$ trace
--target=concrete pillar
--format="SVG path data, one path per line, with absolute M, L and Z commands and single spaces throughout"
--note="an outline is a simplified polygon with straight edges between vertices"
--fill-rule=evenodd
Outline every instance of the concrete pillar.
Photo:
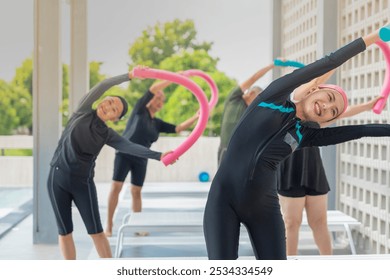
M 317 11 L 318 19 L 318 49 L 317 51 L 318 55 L 317 59 L 318 59 L 331 52 L 337 49 L 337 39 L 338 31 L 337 27 L 338 17 L 338 9 L 337 0 L 320 0 L 318 3 L 318 13 Z M 336 146 L 330 146 L 321 148 L 321 156 L 331 190 L 328 194 L 328 209 L 336 209 L 336 204 L 337 182 L 336 178 L 337 174 L 336 169 L 336 163 L 337 159 L 336 150 Z M 326 83 L 337 84 L 337 72 Z
M 71 18 L 71 43 L 70 80 L 69 103 L 69 116 L 73 113 L 83 95 L 85 95 L 89 89 L 89 69 L 87 51 L 87 0 L 70 0 Z
M 281 13 L 281 0 L 274 0 L 273 3 L 273 13 L 272 24 L 273 22 L 272 31 L 273 36 L 272 39 L 272 58 L 274 59 L 281 56 L 281 34 L 282 30 L 281 21 L 282 16 Z M 272 71 L 272 80 L 274 80 L 280 77 L 281 76 L 281 72 L 280 67 L 275 67 Z
M 61 121 L 60 106 L 62 99 L 62 84 L 61 41 L 61 0 L 34 0 L 34 43 L 33 100 L 33 135 L 34 139 L 33 152 L 34 171 L 33 186 L 34 214 L 33 225 L 33 240 L 34 244 L 44 243 L 48 244 L 57 242 L 58 234 L 53 212 L 49 199 L 46 185 L 49 169 L 49 164 L 57 144 L 61 131 Z

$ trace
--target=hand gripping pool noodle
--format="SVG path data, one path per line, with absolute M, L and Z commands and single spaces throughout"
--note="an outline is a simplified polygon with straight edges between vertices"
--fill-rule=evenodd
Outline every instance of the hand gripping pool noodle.
M 275 59 L 274 61 L 274 65 L 277 66 L 281 66 L 285 67 L 289 66 L 299 68 L 301 68 L 305 66 L 304 64 L 296 61 L 290 60 L 283 61 L 279 59 Z
M 199 120 L 196 125 L 194 129 L 191 133 L 173 152 L 168 154 L 162 158 L 162 162 L 167 166 L 176 160 L 190 148 L 202 134 L 206 126 L 208 120 L 209 114 L 209 108 L 206 96 L 202 89 L 194 82 L 188 78 L 180 74 L 173 73 L 168 71 L 149 68 L 137 68 L 137 67 L 133 69 L 133 73 L 135 77 L 146 78 L 151 78 L 156 79 L 167 80 L 172 82 L 183 86 L 190 90 L 196 97 L 200 105 L 200 111 Z
M 386 63 L 386 69 L 385 76 L 380 95 L 384 97 L 377 101 L 373 108 L 373 112 L 377 114 L 381 113 L 386 104 L 387 99 L 390 93 L 390 48 L 387 43 L 386 43 L 382 41 L 375 42 L 381 49 L 384 55 Z
M 209 111 L 211 111 L 215 106 L 218 100 L 218 90 L 217 86 L 212 78 L 207 74 L 200 70 L 194 69 L 190 69 L 192 70 L 188 70 L 184 71 L 183 75 L 188 76 L 197 76 L 203 78 L 208 84 L 211 90 L 211 98 L 209 102 Z

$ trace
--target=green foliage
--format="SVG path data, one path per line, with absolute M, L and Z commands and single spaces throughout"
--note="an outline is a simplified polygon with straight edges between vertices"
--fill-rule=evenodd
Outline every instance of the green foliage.
M 0 79 L 0 135 L 9 135 L 15 133 L 17 129 L 27 129 L 31 130 L 32 118 L 32 105 L 31 96 L 29 92 L 25 88 L 8 83 Z
M 196 42 L 196 37 L 197 33 L 194 24 L 192 20 L 188 20 L 182 21 L 177 19 L 171 22 L 159 23 L 152 27 L 149 27 L 143 31 L 141 36 L 137 38 L 133 45 L 130 48 L 129 53 L 131 61 L 130 67 L 131 69 L 138 64 L 160 69 L 173 70 L 169 68 L 163 68 L 160 64 L 161 62 L 174 55 L 186 52 L 192 52 L 198 50 L 204 50 L 206 53 L 211 49 L 212 43 L 207 42 L 199 43 Z M 128 101 L 133 105 L 153 83 L 153 80 L 140 80 L 136 79 L 130 83 L 130 91 L 133 93 L 131 97 Z M 183 68 L 178 70 L 189 69 L 187 68 Z
M 143 31 L 141 36 L 137 39 L 130 49 L 129 54 L 135 64 L 141 63 L 148 66 L 158 65 L 164 59 L 182 51 L 197 50 L 202 49 L 208 52 L 211 47 L 211 43 L 202 43 L 200 44 L 196 43 L 196 32 L 194 24 L 192 20 L 181 21 L 177 19 L 171 22 L 159 23 L 152 27 L 149 27 Z
M 68 99 L 69 97 L 69 69 L 68 65 L 64 64 L 62 66 L 62 98 L 64 99 Z
M 101 74 L 100 73 L 100 68 L 102 64 L 102 62 L 93 61 L 89 63 L 89 86 L 90 90 L 92 88 L 101 81 L 105 79 L 106 77 L 105 75 Z
M 0 121 L 0 134 L 12 134 L 23 128 L 27 128 L 31 134 L 32 128 L 32 95 L 33 63 L 32 58 L 28 58 L 23 61 L 21 66 L 16 69 L 15 76 L 10 84 L 3 81 L 0 84 L 0 96 L 2 101 L 0 104 L 0 113 L 2 117 Z M 62 68 L 62 97 L 63 101 L 61 105 L 62 119 L 63 127 L 67 124 L 69 116 L 68 110 L 69 106 L 69 66 L 63 63 Z M 90 86 L 91 88 L 96 84 L 103 80 L 106 77 L 100 73 L 100 67 L 102 63 L 94 61 L 89 64 L 90 72 Z M 120 95 L 125 95 L 125 93 L 121 91 Z
M 33 153 L 32 149 L 5 149 L 1 151 L 4 153 L 4 156 L 32 156 L 33 154 Z M 1 154 L 0 154 L 1 157 L 3 155 Z
M 11 99 L 12 91 L 10 87 L 5 81 L 1 80 L 0 81 L 0 134 L 5 135 L 11 134 L 13 130 L 13 128 L 17 126 L 18 122 L 16 109 L 12 107 L 12 101 Z
M 62 66 L 62 97 L 61 110 L 60 108 L 62 115 L 62 125 L 65 126 L 68 120 L 69 116 L 69 109 L 68 111 L 69 105 L 69 69 L 68 65 L 64 64 Z
M 231 79 L 217 69 L 217 65 L 219 58 L 212 57 L 208 54 L 212 46 L 212 42 L 206 42 L 198 43 L 196 38 L 197 34 L 193 20 L 188 20 L 182 21 L 177 19 L 171 22 L 159 23 L 152 27 L 148 27 L 130 48 L 129 53 L 132 62 L 130 65 L 131 68 L 137 65 L 144 65 L 154 68 L 167 70 L 177 72 L 189 69 L 199 69 L 209 74 L 215 81 L 219 89 L 219 100 L 217 105 L 211 113 L 205 135 L 219 135 L 221 118 L 223 110 L 224 101 L 229 92 L 235 85 L 235 81 Z M 199 108 L 198 102 L 191 92 L 181 86 L 171 85 L 165 89 L 166 97 L 166 102 L 163 109 L 157 115 L 157 116 L 171 123 L 178 124 L 195 114 Z M 127 99 L 132 106 L 151 85 L 155 81 L 151 80 L 142 80 L 134 79 L 130 84 L 129 88 L 131 95 Z M 196 81 L 210 98 L 210 90 L 206 82 L 197 77 Z
M 33 62 L 32 58 L 28 58 L 23 61 L 21 66 L 16 69 L 15 76 L 11 83 L 12 85 L 26 89 L 30 94 L 31 96 L 33 92 L 32 88 L 33 74 Z
M 237 83 L 217 69 L 219 58 L 210 56 L 209 52 L 212 46 L 213 42 L 197 42 L 197 34 L 193 20 L 175 20 L 169 22 L 159 23 L 144 30 L 129 49 L 129 53 L 131 61 L 130 69 L 137 65 L 144 65 L 154 68 L 177 72 L 189 69 L 199 69 L 209 74 L 217 84 L 219 91 L 219 100 L 217 105 L 211 113 L 205 135 L 219 135 L 221 118 L 225 99 L 228 94 Z M 32 116 L 32 59 L 28 57 L 16 71 L 15 77 L 10 84 L 0 80 L 0 134 L 11 134 L 23 127 L 31 130 Z M 186 88 L 172 84 L 165 91 L 167 99 L 163 110 L 156 115 L 171 123 L 178 124 L 187 119 L 197 112 L 199 106 L 195 97 Z M 135 79 L 130 84 L 128 89 L 117 87 L 112 88 L 104 95 L 121 95 L 129 102 L 129 111 L 126 117 L 130 115 L 132 108 L 136 102 L 152 84 L 155 80 L 147 79 L 143 80 Z M 69 68 L 65 63 L 62 68 L 63 74 L 63 101 L 61 109 L 63 116 L 63 126 L 68 122 Z M 101 62 L 92 61 L 90 65 L 90 88 L 106 78 L 100 71 Z M 210 97 L 210 90 L 206 82 L 199 78 L 194 78 L 195 82 L 202 88 L 208 97 Z M 121 121 L 116 123 L 107 124 L 121 133 L 127 122 Z
M 177 88 L 168 94 L 170 97 L 165 104 L 162 110 L 156 115 L 168 122 L 178 124 L 189 118 L 199 110 L 199 106 L 198 102 L 193 94 L 183 87 L 175 87 Z M 220 126 L 225 100 L 230 91 L 235 85 L 235 81 L 227 77 L 224 73 L 216 71 L 212 73 L 208 73 L 217 85 L 219 91 L 218 102 L 215 107 L 210 113 L 209 120 L 204 135 L 212 136 L 216 136 L 220 134 Z M 207 83 L 201 78 L 196 77 L 192 79 L 203 89 L 209 101 L 211 97 L 211 91 Z

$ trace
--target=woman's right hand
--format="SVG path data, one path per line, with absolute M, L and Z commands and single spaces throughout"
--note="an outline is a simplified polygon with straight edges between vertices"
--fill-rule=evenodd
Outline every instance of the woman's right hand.
M 173 153 L 173 151 L 171 150 L 166 152 L 161 154 L 160 160 L 161 162 L 162 158 L 171 153 Z M 177 163 L 175 162 L 179 159 L 177 159 L 173 161 L 169 164 L 171 165 L 175 163 Z

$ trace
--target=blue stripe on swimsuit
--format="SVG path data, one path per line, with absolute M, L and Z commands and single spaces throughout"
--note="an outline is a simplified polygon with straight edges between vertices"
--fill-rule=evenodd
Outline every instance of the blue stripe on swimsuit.
M 274 110 L 278 110 L 283 113 L 290 113 L 295 111 L 294 108 L 290 107 L 285 107 L 281 105 L 276 105 L 272 103 L 261 102 L 258 106 L 266 108 L 269 108 Z
M 275 105 L 274 103 L 270 103 L 262 102 L 257 105 L 264 108 L 269 108 L 273 110 L 277 110 L 283 113 L 290 113 L 295 111 L 293 107 L 285 107 L 281 105 Z M 299 144 L 302 140 L 303 136 L 300 130 L 301 126 L 299 121 L 297 121 L 296 126 L 296 134 L 298 138 L 298 142 Z

